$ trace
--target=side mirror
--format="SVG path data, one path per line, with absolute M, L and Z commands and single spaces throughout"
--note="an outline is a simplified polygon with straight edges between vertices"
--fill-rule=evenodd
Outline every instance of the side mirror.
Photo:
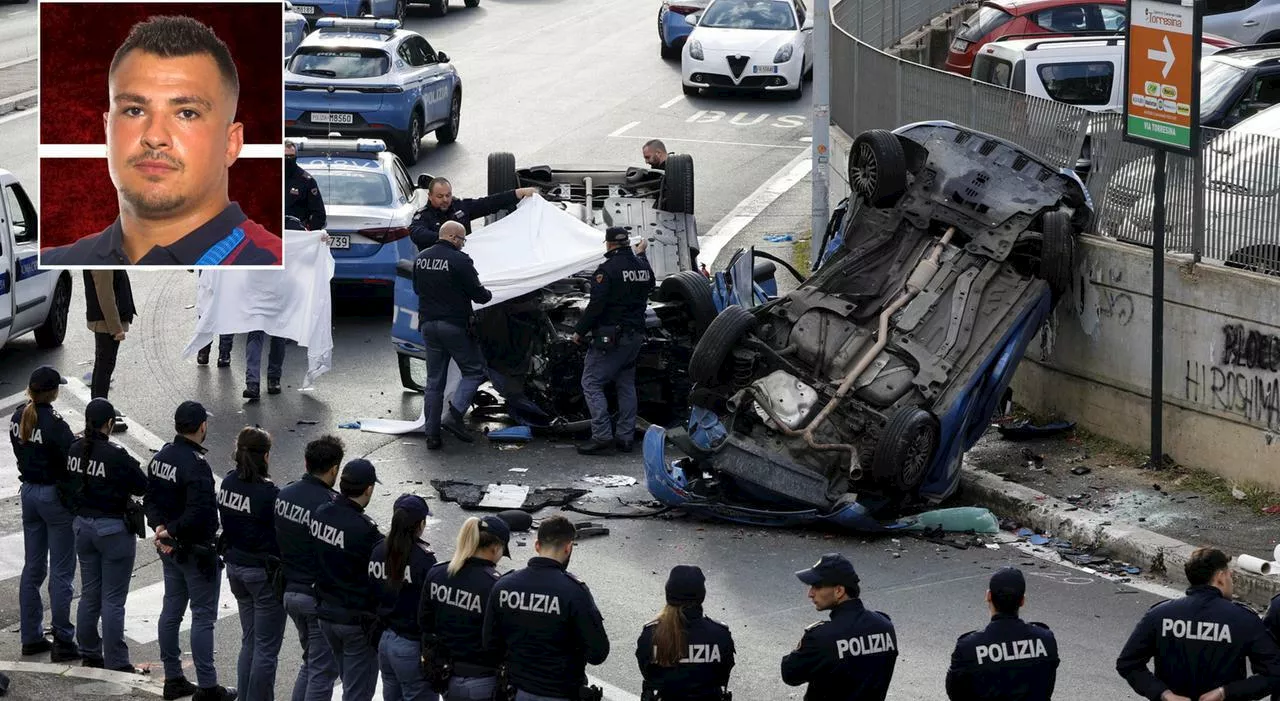
M 450 59 L 446 53 L 440 50 L 437 55 L 437 61 L 441 63 L 448 63 Z
M 417 182 L 417 187 L 421 189 L 427 189 L 432 178 L 431 176 L 425 173 L 423 173 L 418 175 Z
M 700 20 L 701 16 L 701 12 L 696 12 L 685 16 L 685 20 L 688 25 L 696 27 Z
M 284 5 L 286 11 L 291 11 L 295 8 L 293 8 L 293 4 L 287 0 L 285 0 Z

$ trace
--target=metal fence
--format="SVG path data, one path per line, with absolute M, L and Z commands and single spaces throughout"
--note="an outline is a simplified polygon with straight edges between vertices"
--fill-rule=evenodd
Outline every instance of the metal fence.
M 1075 167 L 1083 159 L 1089 163 L 1087 182 L 1096 210 L 1095 233 L 1149 248 L 1152 242 L 1153 164 L 1150 148 L 1123 141 L 1123 115 L 1094 113 L 1070 105 L 1020 93 L 902 60 L 878 50 L 956 6 L 953 0 L 836 0 L 832 13 L 831 51 L 833 88 L 831 96 L 831 119 L 851 136 L 872 128 L 892 129 L 910 122 L 939 119 L 955 122 L 1015 142 L 1059 167 Z M 1280 275 L 1280 139 L 1206 129 L 1202 179 L 1195 177 L 1193 159 L 1170 155 L 1167 168 L 1166 225 L 1168 250 L 1199 254 L 1208 261 Z M 1191 202 L 1199 193 L 1206 213 L 1203 235 L 1197 237 Z

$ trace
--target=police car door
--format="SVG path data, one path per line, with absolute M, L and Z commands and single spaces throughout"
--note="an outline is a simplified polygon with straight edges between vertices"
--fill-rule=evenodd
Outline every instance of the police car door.
M 422 96 L 424 111 L 430 124 L 439 125 L 449 119 L 450 113 L 451 88 L 449 76 L 437 53 L 423 37 L 411 37 L 415 52 L 419 54 L 425 66 Z
M 13 238 L 10 234 L 10 218 L 7 213 L 7 204 L 4 199 L 0 197 L 0 347 L 3 347 L 13 331 L 12 327 L 14 311 L 12 284 L 14 277 L 13 254 Z
M 12 234 L 13 249 L 10 260 L 14 331 L 29 329 L 40 325 L 46 317 L 52 290 L 52 280 L 57 276 L 38 269 L 38 221 L 35 208 L 22 188 L 16 182 L 7 184 L 4 188 L 5 221 Z

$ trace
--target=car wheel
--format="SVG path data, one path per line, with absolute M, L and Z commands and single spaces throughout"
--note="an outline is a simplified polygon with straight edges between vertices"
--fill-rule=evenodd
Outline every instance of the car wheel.
M 436 130 L 436 136 L 439 143 L 446 144 L 455 142 L 458 136 L 460 125 L 461 99 L 461 95 L 460 91 L 455 91 L 452 96 L 450 110 L 450 117 L 448 123 Z
M 404 138 L 400 154 L 402 160 L 406 166 L 411 166 L 417 163 L 420 155 L 422 134 L 422 123 L 420 115 L 415 111 L 412 116 L 409 129 Z
M 873 480 L 885 486 L 891 487 L 901 493 L 911 493 L 923 483 L 940 442 L 940 431 L 938 421 L 928 411 L 916 406 L 905 406 L 897 409 L 891 416 L 875 448 L 871 465 Z
M 907 188 L 907 163 L 904 150 L 897 136 L 886 130 L 870 130 L 859 135 L 852 146 L 848 162 L 848 176 L 852 189 L 860 195 L 874 207 L 883 208 L 892 206 Z
M 64 341 L 68 325 L 69 309 L 71 298 L 71 282 L 69 277 L 63 276 L 56 285 L 49 315 L 43 324 L 35 330 L 34 335 L 38 348 L 48 349 L 60 346 Z
M 436 17 L 444 17 L 448 14 L 449 6 L 449 0 L 434 0 L 432 7 L 432 15 Z
M 689 379 L 696 384 L 714 384 L 718 378 L 735 345 L 756 325 L 756 317 L 740 306 L 734 305 L 726 308 L 715 317 L 697 343 L 690 358 Z
M 682 90 L 684 95 L 689 96 L 697 96 L 699 93 L 699 88 L 694 86 L 682 85 Z
M 395 18 L 403 25 L 407 18 L 407 0 L 397 0 L 395 12 Z
M 660 55 L 662 59 L 667 60 L 675 59 L 680 57 L 680 50 L 674 46 L 668 46 L 664 38 L 660 37 Z
M 492 195 L 510 191 L 520 187 L 514 155 L 508 152 L 495 152 L 489 154 L 487 163 L 488 179 L 488 194 Z M 509 212 L 503 209 L 490 218 L 486 218 L 486 223 L 491 223 L 500 219 Z
M 699 340 L 716 317 L 717 313 L 709 281 L 698 272 L 689 270 L 676 273 L 664 279 L 659 288 L 660 298 L 665 301 L 680 302 L 683 306 L 690 321 L 690 335 L 695 343 Z
M 425 376 L 423 382 L 419 382 L 415 376 L 414 370 L 415 361 L 421 366 L 425 375 L 425 362 L 404 353 L 397 353 L 400 377 L 404 389 L 410 390 L 416 392 L 424 392 Z
M 662 183 L 664 206 L 664 211 L 676 213 L 694 213 L 694 173 L 692 157 L 687 154 L 672 154 L 667 159 Z
M 1062 211 L 1054 211 L 1044 214 L 1042 221 L 1042 241 L 1040 261 L 1040 276 L 1048 283 L 1056 301 L 1070 294 L 1074 275 L 1075 238 L 1070 214 Z

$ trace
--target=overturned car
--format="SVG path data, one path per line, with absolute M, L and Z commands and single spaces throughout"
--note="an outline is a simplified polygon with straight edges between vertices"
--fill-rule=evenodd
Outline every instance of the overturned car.
M 827 233 L 840 241 L 812 277 L 790 294 L 756 307 L 728 306 L 711 323 L 692 353 L 688 374 L 694 385 L 688 428 L 650 427 L 643 442 L 647 487 L 661 502 L 719 518 L 772 526 L 827 522 L 858 529 L 879 530 L 880 520 L 920 502 L 937 503 L 957 490 L 962 455 L 981 437 L 1022 356 L 1057 300 L 1071 288 L 1075 237 L 1091 223 L 1092 204 L 1076 173 L 1053 167 L 1015 144 L 947 122 L 930 122 L 860 134 L 851 150 L 847 169 L 854 193 Z M 687 457 L 667 456 L 673 444 Z

